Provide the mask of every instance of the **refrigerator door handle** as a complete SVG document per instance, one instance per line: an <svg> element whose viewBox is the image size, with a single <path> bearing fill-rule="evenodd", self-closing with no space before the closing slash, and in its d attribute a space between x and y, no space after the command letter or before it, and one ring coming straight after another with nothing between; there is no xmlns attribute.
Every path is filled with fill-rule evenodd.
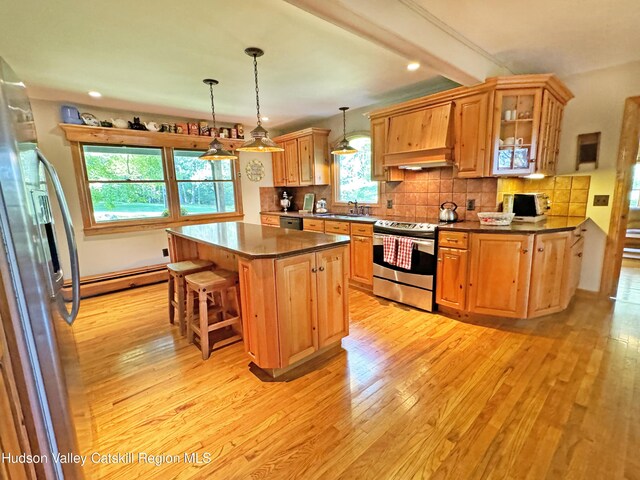
<svg viewBox="0 0 640 480"><path fill-rule="evenodd" d="M74 231L70 213L58 175L54 167L45 157L39 149L37 149L37 155L51 181L62 215L69 253L72 285L72 303L71 310L67 311L63 303L60 301L61 309L61 314L65 320L69 325L73 324L78 314L80 299L80 285L79 262Z"/></svg>

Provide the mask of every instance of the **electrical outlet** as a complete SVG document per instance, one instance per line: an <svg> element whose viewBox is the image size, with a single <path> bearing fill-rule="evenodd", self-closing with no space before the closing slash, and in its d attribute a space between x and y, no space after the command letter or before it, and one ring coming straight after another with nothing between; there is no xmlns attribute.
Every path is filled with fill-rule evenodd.
<svg viewBox="0 0 640 480"><path fill-rule="evenodd" d="M389 209L392 209L393 207L393 200L391 199L387 199L386 207Z"/></svg>
<svg viewBox="0 0 640 480"><path fill-rule="evenodd" d="M169 256L169 252L167 248L163 248L162 251L162 253L164 257L168 257Z"/></svg>
<svg viewBox="0 0 640 480"><path fill-rule="evenodd" d="M475 199L467 199L466 206L466 210L471 211L475 210Z"/></svg>
<svg viewBox="0 0 640 480"><path fill-rule="evenodd" d="M609 202L609 195L595 195L594 197L593 206L608 206Z"/></svg>

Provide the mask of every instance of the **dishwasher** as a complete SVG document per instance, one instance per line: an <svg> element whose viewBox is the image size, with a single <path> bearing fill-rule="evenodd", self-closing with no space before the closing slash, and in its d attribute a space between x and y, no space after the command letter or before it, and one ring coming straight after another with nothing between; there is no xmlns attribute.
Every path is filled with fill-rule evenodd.
<svg viewBox="0 0 640 480"><path fill-rule="evenodd" d="M298 230L303 230L303 223L302 218L296 217L292 217L280 216L280 227L289 229Z"/></svg>

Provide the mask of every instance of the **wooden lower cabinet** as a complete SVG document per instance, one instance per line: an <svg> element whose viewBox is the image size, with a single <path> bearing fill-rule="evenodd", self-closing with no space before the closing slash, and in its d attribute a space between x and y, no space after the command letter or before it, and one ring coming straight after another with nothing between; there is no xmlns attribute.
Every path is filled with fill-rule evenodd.
<svg viewBox="0 0 640 480"><path fill-rule="evenodd" d="M283 365L289 365L315 352L318 348L318 322L317 313L318 300L316 279L318 271L316 264L316 253L311 253L275 261L276 263L277 305L280 335L280 346L281 358Z"/></svg>
<svg viewBox="0 0 640 480"><path fill-rule="evenodd" d="M471 235L471 259L469 273L469 312L504 317L523 318L527 316L527 304L533 252L533 235L501 234L489 234L479 233Z"/></svg>
<svg viewBox="0 0 640 480"><path fill-rule="evenodd" d="M349 254L346 245L321 251L279 259L239 260L239 271L245 350L255 364L264 369L283 369L303 360L316 352L337 342L349 333L348 320L348 296Z"/></svg>
<svg viewBox="0 0 640 480"><path fill-rule="evenodd" d="M466 308L467 275L468 269L468 250L449 248L444 247L438 249L438 257L436 289L436 302L441 305L461 310Z"/></svg>
<svg viewBox="0 0 640 480"><path fill-rule="evenodd" d="M280 216L276 215L261 214L261 223L262 225L275 226L279 227L280 225Z"/></svg>
<svg viewBox="0 0 640 480"><path fill-rule="evenodd" d="M567 262L567 255L570 238L570 232L559 232L557 233L543 234L535 236L534 250L528 306L528 317L535 317L560 312L564 307L563 284L567 281L568 269L566 268Z"/></svg>
<svg viewBox="0 0 640 480"><path fill-rule="evenodd" d="M373 285L373 238L369 236L352 235L351 240L351 273L350 278L361 283L371 286Z"/></svg>
<svg viewBox="0 0 640 480"><path fill-rule="evenodd" d="M440 232L436 284L436 303L444 307L477 314L514 318L532 318L559 312L566 308L576 292L580 277L584 244L584 240L578 228L576 231L530 234Z"/></svg>

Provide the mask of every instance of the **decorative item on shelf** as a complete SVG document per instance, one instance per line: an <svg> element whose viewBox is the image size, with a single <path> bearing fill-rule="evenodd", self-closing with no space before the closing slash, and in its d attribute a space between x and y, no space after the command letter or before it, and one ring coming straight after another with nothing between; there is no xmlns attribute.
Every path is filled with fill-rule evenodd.
<svg viewBox="0 0 640 480"><path fill-rule="evenodd" d="M210 128L208 122L203 120L202 120L198 122L199 126L199 135L204 136L210 136L209 132Z"/></svg>
<svg viewBox="0 0 640 480"><path fill-rule="evenodd" d="M62 123L81 125L84 123L80 116L80 114L77 108L73 106L67 105L62 105L60 108Z"/></svg>
<svg viewBox="0 0 640 480"><path fill-rule="evenodd" d="M193 122L189 122L188 125L188 134L191 135L200 135L200 131L198 123Z"/></svg>
<svg viewBox="0 0 640 480"><path fill-rule="evenodd" d="M231 128L230 131L230 138L235 139L237 139L237 130L235 128Z"/></svg>
<svg viewBox="0 0 640 480"><path fill-rule="evenodd" d="M260 160L256 159L252 159L247 165L245 169L248 179L253 182L259 182L264 178L265 174L265 169L263 164Z"/></svg>
<svg viewBox="0 0 640 480"><path fill-rule="evenodd" d="M220 131L220 137L223 138L229 138L229 129L227 128L221 128Z"/></svg>
<svg viewBox="0 0 640 480"><path fill-rule="evenodd" d="M357 153L357 150L351 146L346 138L346 112L350 107L340 107L339 110L341 110L343 115L343 138L336 146L331 153L335 155L349 155Z"/></svg>
<svg viewBox="0 0 640 480"><path fill-rule="evenodd" d="M211 127L209 130L209 136L214 137L219 137L220 131L216 128Z"/></svg>
<svg viewBox="0 0 640 480"><path fill-rule="evenodd" d="M161 126L160 132L167 133L171 132L170 131L170 125L167 123L162 123Z"/></svg>
<svg viewBox="0 0 640 480"><path fill-rule="evenodd" d="M110 119L110 120L113 126L113 127L118 128L124 129L128 128L129 124L130 123L125 120L120 118L114 119Z"/></svg>
<svg viewBox="0 0 640 480"><path fill-rule="evenodd" d="M253 47L245 49L245 53L249 56L253 57L254 73L256 99L257 121L257 126L251 132L251 140L245 142L242 146L237 149L240 151L265 152L278 152L285 151L269 138L267 130L262 127L261 122L258 80L257 57L262 56L265 52L258 48Z"/></svg>
<svg viewBox="0 0 640 480"><path fill-rule="evenodd" d="M322 198L316 202L316 213L327 213L327 201L325 197Z"/></svg>
<svg viewBox="0 0 640 480"><path fill-rule="evenodd" d="M280 204L283 208L283 211L286 212L291 207L292 203L293 196L289 196L286 191L285 192L284 190L282 199L280 200Z"/></svg>
<svg viewBox="0 0 640 480"><path fill-rule="evenodd" d="M84 124L88 126L99 127L100 125L100 121L93 114L84 112L86 113L81 113L81 118Z"/></svg>
<svg viewBox="0 0 640 480"><path fill-rule="evenodd" d="M203 82L209 86L210 91L211 109L213 125L210 131L214 132L213 139L209 145L208 151L199 157L201 160L236 160L238 157L224 147L216 135L218 131L216 121L213 87L219 83L217 80L211 79L204 79Z"/></svg>
<svg viewBox="0 0 640 480"><path fill-rule="evenodd" d="M109 121L103 120L105 121L100 121L100 126L106 128L112 128L113 126L113 124Z"/></svg>
<svg viewBox="0 0 640 480"><path fill-rule="evenodd" d="M128 124L129 128L135 130L143 131L147 130L144 124L141 123L139 117L133 117L133 122L129 121Z"/></svg>
<svg viewBox="0 0 640 480"><path fill-rule="evenodd" d="M511 114L512 116L512 114L511 110L508 110L504 112L504 120L507 121L511 121L512 119Z"/></svg>
<svg viewBox="0 0 640 480"><path fill-rule="evenodd" d="M181 134L188 134L188 127L187 123L176 123L176 132L174 133Z"/></svg>
<svg viewBox="0 0 640 480"><path fill-rule="evenodd" d="M242 124L235 124L234 127L236 129L238 138L241 139L245 138L244 137L244 129Z"/></svg>
<svg viewBox="0 0 640 480"><path fill-rule="evenodd" d="M151 121L153 122L144 122L144 124L147 130L154 132L156 132L160 131L161 127L158 123Z"/></svg>

